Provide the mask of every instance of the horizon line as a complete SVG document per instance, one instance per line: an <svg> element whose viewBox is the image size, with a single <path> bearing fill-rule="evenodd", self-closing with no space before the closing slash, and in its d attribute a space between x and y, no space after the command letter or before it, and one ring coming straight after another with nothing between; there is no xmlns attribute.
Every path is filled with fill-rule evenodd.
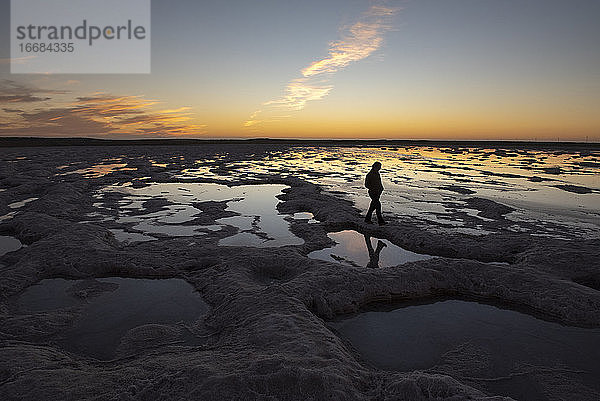
<svg viewBox="0 0 600 401"><path fill-rule="evenodd" d="M119 139L88 137L51 137L33 136L29 137L23 136L0 136L0 147L41 146L53 144L55 146L84 145L105 144L153 144L214 143L255 143L259 142L286 143L304 143L337 144L341 143L350 144L373 144L384 143L389 145L398 144L450 144L463 145L467 144L526 145L548 146L567 145L576 145L588 147L600 146L600 141L559 141L520 139L401 139L377 138L372 139L356 138L299 138L243 137L187 138L183 137L173 138L125 138Z"/></svg>

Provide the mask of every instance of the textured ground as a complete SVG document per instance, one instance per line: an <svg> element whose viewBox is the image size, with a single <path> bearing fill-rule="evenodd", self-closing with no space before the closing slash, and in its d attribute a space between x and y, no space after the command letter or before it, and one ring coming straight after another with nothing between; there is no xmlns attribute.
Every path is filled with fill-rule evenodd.
<svg viewBox="0 0 600 401"><path fill-rule="evenodd" d="M98 210L94 192L110 184L130 182L139 187L149 182L220 182L230 163L261 158L270 150L286 151L284 145L229 145L225 153L220 145L185 147L118 147L20 148L0 150L0 216L17 212L0 222L0 235L12 235L28 246L0 258L0 399L90 399L325 400L501 400L488 385L490 380L475 349L449 354L447 364L430 371L400 372L381 371L361 361L352 349L326 327L324 321L340 314L354 312L371 303L439 297L480 299L511 307L566 324L600 328L600 240L559 240L502 230L505 211L499 203L474 200L475 206L499 229L494 234L479 236L422 229L422 224L389 216L390 224L383 227L365 225L351 202L324 192L313 183L271 171L235 183L282 183L290 186L278 207L281 213L312 212L320 223L292 222L291 231L306 241L304 245L275 248L219 248L218 240L231 234L231 227L196 237L162 238L155 241L129 244L117 241L108 228L129 228L89 216ZM178 327L152 327L123 339L118 359L102 362L63 351L54 342L78 315L78 309L49 313L24 313L15 309L14 298L27 287L47 278L96 278L115 276L138 278L178 277L192 283L212 309L188 329L205 342L199 346L184 346L167 340ZM359 269L306 258L307 253L329 245L328 230L353 229L388 240L411 251L435 255L440 257L386 269ZM579 384L577 375L562 371L534 372L548 399L598 400L600 394ZM127 168L90 178L70 171L89 167L111 158L120 158ZM185 180L174 176L198 160L211 160L208 175ZM224 203L198 205L206 224L226 215ZM9 208L9 203L37 197L20 208ZM105 207L118 201L117 195L104 197ZM144 346L134 340L140 336L146 339ZM160 209L161 203L146 206Z"/></svg>

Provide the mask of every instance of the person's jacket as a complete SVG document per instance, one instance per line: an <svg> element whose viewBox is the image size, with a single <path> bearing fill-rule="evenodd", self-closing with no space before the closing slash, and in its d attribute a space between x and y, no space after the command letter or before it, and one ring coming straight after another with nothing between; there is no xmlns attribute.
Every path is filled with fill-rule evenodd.
<svg viewBox="0 0 600 401"><path fill-rule="evenodd" d="M381 193L384 189L381 181L381 177L378 171L371 170L366 176L365 181L365 187L371 191L373 191L377 193Z"/></svg>

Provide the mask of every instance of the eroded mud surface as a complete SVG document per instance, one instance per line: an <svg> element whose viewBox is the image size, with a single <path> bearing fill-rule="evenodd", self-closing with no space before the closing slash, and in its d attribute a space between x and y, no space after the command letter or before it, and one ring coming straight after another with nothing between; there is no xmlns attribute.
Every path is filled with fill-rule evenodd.
<svg viewBox="0 0 600 401"><path fill-rule="evenodd" d="M598 234L598 154L593 152L555 152L490 149L384 149L290 148L284 145L208 145L183 147L86 147L2 149L0 159L0 235L14 237L26 246L0 256L0 342L0 398L5 399L209 399L463 400L503 400L502 377L472 375L469 369L384 370L367 362L327 325L327 321L370 305L437 297L482 299L571 327L600 328L600 242ZM109 361L63 348L59 340L73 329L78 311L68 305L44 312L25 310L13 301L44 279L93 280L108 277L185 280L199 293L209 310L185 325L186 340L182 342L182 326L143 325L117 347ZM369 268L308 258L307 254L335 246L328 234L346 230L381 239L416 254L435 256L395 266ZM578 378L582 373L533 368L525 374L547 399L597 400L597 391ZM279 185L265 211L235 209L244 202L231 196L192 199L177 188L207 189L206 184L228 186ZM367 201L360 182L367 166L379 158L384 164L385 210L388 226L363 224L361 212ZM454 366L480 366L485 374L484 355L462 344L451 349ZM261 239L255 242L225 243L241 233ZM280 240L283 231L292 240L268 246L269 239ZM275 219L276 231L269 230L268 218ZM132 196L157 188L157 193ZM486 382L468 379L485 376Z"/></svg>

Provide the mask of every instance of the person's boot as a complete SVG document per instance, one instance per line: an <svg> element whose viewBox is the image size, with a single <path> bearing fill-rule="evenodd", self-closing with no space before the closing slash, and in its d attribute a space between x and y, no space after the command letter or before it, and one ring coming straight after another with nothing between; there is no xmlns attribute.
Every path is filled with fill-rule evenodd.
<svg viewBox="0 0 600 401"><path fill-rule="evenodd" d="M386 222L382 219L381 219L377 221L379 222L378 223L380 226L385 225L388 223Z"/></svg>
<svg viewBox="0 0 600 401"><path fill-rule="evenodd" d="M365 217L364 222L370 224L372 223L371 219L369 217Z"/></svg>

